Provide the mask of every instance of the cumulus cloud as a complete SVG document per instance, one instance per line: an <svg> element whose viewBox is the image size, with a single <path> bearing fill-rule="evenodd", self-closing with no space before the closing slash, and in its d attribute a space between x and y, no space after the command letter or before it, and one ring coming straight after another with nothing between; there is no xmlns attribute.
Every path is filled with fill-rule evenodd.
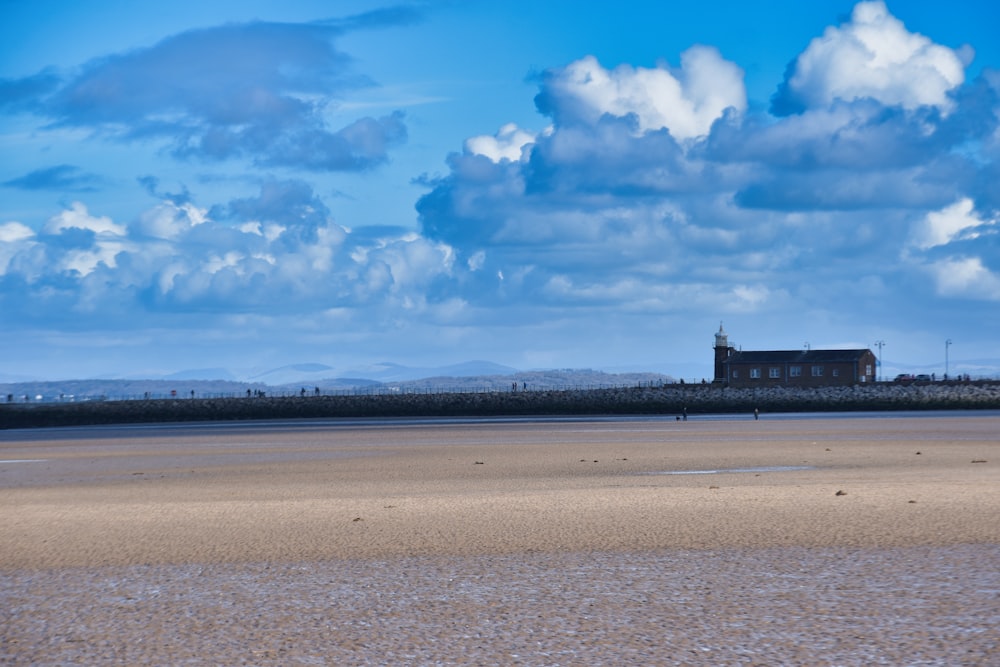
<svg viewBox="0 0 1000 667"><path fill-rule="evenodd" d="M522 158L524 147L535 141L535 135L520 128L515 123L505 124L495 135L481 135L467 139L465 143L466 151L471 154L486 156L494 162L505 160L517 161Z"/></svg>
<svg viewBox="0 0 1000 667"><path fill-rule="evenodd" d="M903 260L915 262L931 276L936 292L942 297L995 301L1000 300L1000 249L997 242L1000 230L1000 218L986 219L976 212L972 198L964 197L940 210L930 211L914 224L910 236L910 245L902 251Z"/></svg>
<svg viewBox="0 0 1000 667"><path fill-rule="evenodd" d="M15 257L27 254L32 246L36 245L34 241L36 234L30 227L19 222L11 221L0 225L0 277L8 273L8 268Z"/></svg>
<svg viewBox="0 0 1000 667"><path fill-rule="evenodd" d="M869 97L885 105L898 105L910 109L926 105L949 111L952 104L948 93L964 82L964 69L971 57L967 52L958 52L933 42L925 36L909 32L901 21L891 14L882 0L857 3L847 24L827 28L823 35L812 40L807 48L789 66L785 81L772 101L772 110L779 115L828 106L838 99L846 102Z"/></svg>
<svg viewBox="0 0 1000 667"><path fill-rule="evenodd" d="M803 112L784 116L747 107L740 69L707 47L694 47L683 54L680 69L621 66L610 70L589 56L542 74L535 105L553 124L532 139L512 125L467 141L463 152L448 156L449 173L426 183L430 191L416 204L423 235L453 248L457 259L454 292L471 304L511 305L523 301L590 312L682 313L690 310L766 314L786 309L836 312L876 300L875 313L904 307L911 283L933 277L939 298L993 299L992 282L998 258L993 224L975 210L991 210L990 176L997 173L991 138L996 134L1000 95L988 78L966 85L960 55L911 32L880 3L860 3L848 24L830 28L798 57L781 92ZM950 282L942 282L946 266L958 269Z"/></svg>
<svg viewBox="0 0 1000 667"><path fill-rule="evenodd" d="M977 300L1000 301L1000 273L990 270L978 257L955 257L931 263L929 269L935 280L937 292L942 296Z"/></svg>
<svg viewBox="0 0 1000 667"><path fill-rule="evenodd" d="M29 227L19 222L11 221L0 225L0 243L14 243L35 237L35 232Z"/></svg>
<svg viewBox="0 0 1000 667"><path fill-rule="evenodd" d="M140 236L170 240L179 239L190 231L195 225L202 224L209 221L206 210L198 208L189 202L179 204L167 198L154 207L142 212L132 226L132 232Z"/></svg>
<svg viewBox="0 0 1000 667"><path fill-rule="evenodd" d="M52 217L39 234L19 222L0 224L0 308L9 315L30 319L40 303L51 309L56 302L65 313L153 317L158 313L217 312L221 315L247 312L275 314L341 307L387 307L388 302L416 310L436 304L435 282L450 274L455 256L447 244L431 241L408 230L384 228L376 235L352 232L337 224L311 188L301 181L266 181L257 196L233 200L214 217L193 202L160 201L128 225L91 212L79 201Z"/></svg>
<svg viewBox="0 0 1000 667"><path fill-rule="evenodd" d="M91 216L86 207L82 202L74 202L70 209L61 212L50 219L44 227L44 233L49 234L58 234L66 230L73 229L90 231L96 235L117 236L124 236L126 232L125 226L113 222L108 216Z"/></svg>
<svg viewBox="0 0 1000 667"><path fill-rule="evenodd" d="M754 116L739 123L719 123L705 143L709 158L721 161L752 161L795 170L825 168L880 170L910 167L932 155L947 151L956 141L954 134L937 114L928 110L909 112L887 107L871 99L846 103L837 100L829 106L798 115L780 118Z"/></svg>
<svg viewBox="0 0 1000 667"><path fill-rule="evenodd" d="M634 116L638 132L668 129L679 140L690 139L707 134L712 124L728 107L743 112L747 103L742 69L732 62L724 60L715 47L693 46L681 55L681 66L677 70L666 67L647 68L622 65L608 71L592 56L587 56L564 67L547 71L542 77L542 89L535 100L541 113L552 116L558 125L578 123L593 125L605 114L621 117Z"/></svg>
<svg viewBox="0 0 1000 667"><path fill-rule="evenodd" d="M941 210L929 212L914 230L912 241L917 248L923 250L946 245L956 240L966 239L970 240L979 237L988 227L992 228L997 221L984 221L974 213L974 201L970 198L966 197ZM994 234L996 230L990 229Z"/></svg>
<svg viewBox="0 0 1000 667"><path fill-rule="evenodd" d="M934 306L983 301L989 314L1000 294L997 178L1000 138L1000 80L992 71L965 83L960 55L910 32L879 3L861 3L848 23L830 28L796 57L771 111L748 105L740 68L709 47L691 47L679 66L605 68L592 56L546 71L538 80L536 104L549 126L536 135L513 123L469 138L448 156L444 175L419 178L428 191L417 203L418 228L360 226L336 219L330 201L316 186L298 178L258 175L254 192L201 202L183 186L168 193L152 175L138 181L156 203L128 219L111 219L74 202L42 225L0 224L0 312L31 322L55 312L86 322L211 315L251 332L264 320L361 339L403 330L418 320L435 331L429 340L473 344L483 326L516 324L519 331L559 333L557 347L575 344L580 327L648 326L655 336L663 323L737 315L765 321L789 312L812 321L874 321L908 310L932 312ZM211 66L204 85L165 76L169 92L140 87L134 72L169 62L187 50L204 60L206 34L185 34L149 49L93 62L42 97L54 121L128 140L176 135L175 154L199 160L247 158L260 165L297 165L307 170L360 169L378 163L406 133L402 117L364 118L341 128L327 128L323 109L361 81L351 77L346 58L329 41L343 26L316 24L300 30L255 23L210 34L263 48L247 57L265 73L260 90L245 88L240 64ZM82 171L38 173L39 182L72 182ZM96 95L97 88L117 82L130 94Z"/></svg>

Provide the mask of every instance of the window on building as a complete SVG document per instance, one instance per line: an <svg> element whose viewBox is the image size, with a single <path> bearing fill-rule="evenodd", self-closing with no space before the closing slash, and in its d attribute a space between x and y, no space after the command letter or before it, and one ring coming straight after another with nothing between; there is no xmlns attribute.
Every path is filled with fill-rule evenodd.
<svg viewBox="0 0 1000 667"><path fill-rule="evenodd" d="M872 375L872 368L871 364L867 364L865 368L865 375L869 375L868 376Z"/></svg>
<svg viewBox="0 0 1000 667"><path fill-rule="evenodd" d="M839 369L833 369L832 372L832 376L835 377L839 377Z"/></svg>
<svg viewBox="0 0 1000 667"><path fill-rule="evenodd" d="M770 367L769 370L769 378L774 379L781 379L781 367Z"/></svg>
<svg viewBox="0 0 1000 667"><path fill-rule="evenodd" d="M738 379L739 377L739 371L736 369L735 368L732 372L732 378L734 379Z"/></svg>
<svg viewBox="0 0 1000 667"><path fill-rule="evenodd" d="M802 371L801 366L790 366L789 369L789 377L801 377Z"/></svg>
<svg viewBox="0 0 1000 667"><path fill-rule="evenodd" d="M811 373L812 377L822 377L824 373L824 367L820 365L815 365L811 367Z"/></svg>
<svg viewBox="0 0 1000 667"><path fill-rule="evenodd" d="M761 376L761 372L760 368L754 368L750 369L750 375L751 379L759 379Z"/></svg>

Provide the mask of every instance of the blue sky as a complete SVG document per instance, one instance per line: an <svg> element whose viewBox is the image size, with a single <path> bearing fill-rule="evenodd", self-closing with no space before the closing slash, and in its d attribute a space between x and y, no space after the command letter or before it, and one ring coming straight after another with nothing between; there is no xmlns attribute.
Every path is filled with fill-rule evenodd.
<svg viewBox="0 0 1000 667"><path fill-rule="evenodd" d="M710 377L713 335L723 321L731 341L747 350L883 346L884 372L943 372L947 349L952 372L1000 373L1000 49L995 38L1000 6L984 2L612 2L269 2L0 2L0 325L7 341L0 353L0 380L159 376L188 369L227 368L240 377L286 364L318 362L344 373L385 361L425 367L484 359L518 368L651 369L686 378Z"/></svg>

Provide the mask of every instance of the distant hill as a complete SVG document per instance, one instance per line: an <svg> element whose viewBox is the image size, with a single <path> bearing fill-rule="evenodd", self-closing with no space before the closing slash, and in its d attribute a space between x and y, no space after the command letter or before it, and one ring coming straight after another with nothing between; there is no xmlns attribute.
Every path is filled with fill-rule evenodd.
<svg viewBox="0 0 1000 667"><path fill-rule="evenodd" d="M107 379L85 379L77 380L0 383L0 400L5 401L11 396L15 402L30 401L67 401L139 399L143 398L190 397L192 392L199 397L241 396L248 390L269 390L270 386L259 383L251 384L226 380L129 380Z"/></svg>
<svg viewBox="0 0 1000 667"><path fill-rule="evenodd" d="M319 390L323 393L373 393L469 391L512 391L515 382L519 390L564 389L584 389L629 386L646 386L674 382L678 377L697 384L702 378L689 376L690 368L679 363L675 374L621 368L614 372L590 369L551 369L521 370L484 360L471 361L441 366L412 367L391 362L335 367L320 363L299 363L268 369L241 370L222 368L189 369L158 377L144 378L127 377L34 381L10 377L0 384L0 402L5 402L9 395L13 401L74 401L100 399L120 399L182 397L235 397L258 392L274 395L288 395ZM948 368L952 377L967 373L974 379L1000 378L1000 358L952 359ZM940 380L944 364L904 365L886 359L879 372L887 380L900 373L936 373Z"/></svg>
<svg viewBox="0 0 1000 667"><path fill-rule="evenodd" d="M335 375L335 369L328 365L317 363L304 363L284 366L252 375L248 379L249 381L271 385L282 385L292 383L313 383Z"/></svg>
<svg viewBox="0 0 1000 667"><path fill-rule="evenodd" d="M609 373L587 369L556 369L552 370L519 371L500 374L457 376L434 376L403 382L383 383L383 385L401 390L418 390L439 391L512 390L516 384L517 390L564 389L580 389L625 386L644 386L674 382L672 377L658 373L645 372Z"/></svg>
<svg viewBox="0 0 1000 667"><path fill-rule="evenodd" d="M184 379L182 374L176 374L169 379L134 380L130 379L101 379L31 382L0 383L0 402L10 395L15 402L109 400L153 398L204 398L244 396L247 392L271 395L291 395L304 392L311 394L318 389L325 394L331 393L484 391L511 390L516 383L518 389L569 389L626 386L642 386L672 382L672 377L657 373L627 373L615 374L587 369L520 371L496 364L478 361L431 369L419 369L387 364L376 372L384 379L365 377L334 377L318 379L314 377L327 372L317 364L286 367L256 376L279 380L293 377L295 381L279 383ZM478 370L493 371L483 375L461 375ZM421 373L439 373L424 377Z"/></svg>
<svg viewBox="0 0 1000 667"><path fill-rule="evenodd" d="M222 368L209 368L207 369L194 369L182 371L165 376L163 379L169 381L210 380L237 381L237 378L228 369Z"/></svg>
<svg viewBox="0 0 1000 667"><path fill-rule="evenodd" d="M383 362L369 365L352 367L338 374L338 377L354 377L365 378L382 382L402 382L418 380L431 377L463 377L497 375L507 375L516 373L517 369L487 361L475 360L451 365L435 367L411 367L389 362Z"/></svg>

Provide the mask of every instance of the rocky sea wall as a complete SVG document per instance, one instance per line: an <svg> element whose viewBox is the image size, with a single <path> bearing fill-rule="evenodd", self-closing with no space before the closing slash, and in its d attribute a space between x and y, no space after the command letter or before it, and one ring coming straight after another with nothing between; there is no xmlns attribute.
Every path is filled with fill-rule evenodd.
<svg viewBox="0 0 1000 667"><path fill-rule="evenodd" d="M979 381L963 383L896 384L884 383L846 387L741 389L707 385L672 385L618 388L559 390L499 391L475 393L409 393L368 395L222 398L189 398L61 403L0 403L0 429L102 424L279 419L403 417L472 417L481 416L643 414L682 415L750 413L756 408L762 413L788 412L1000 409L1000 381Z"/></svg>

